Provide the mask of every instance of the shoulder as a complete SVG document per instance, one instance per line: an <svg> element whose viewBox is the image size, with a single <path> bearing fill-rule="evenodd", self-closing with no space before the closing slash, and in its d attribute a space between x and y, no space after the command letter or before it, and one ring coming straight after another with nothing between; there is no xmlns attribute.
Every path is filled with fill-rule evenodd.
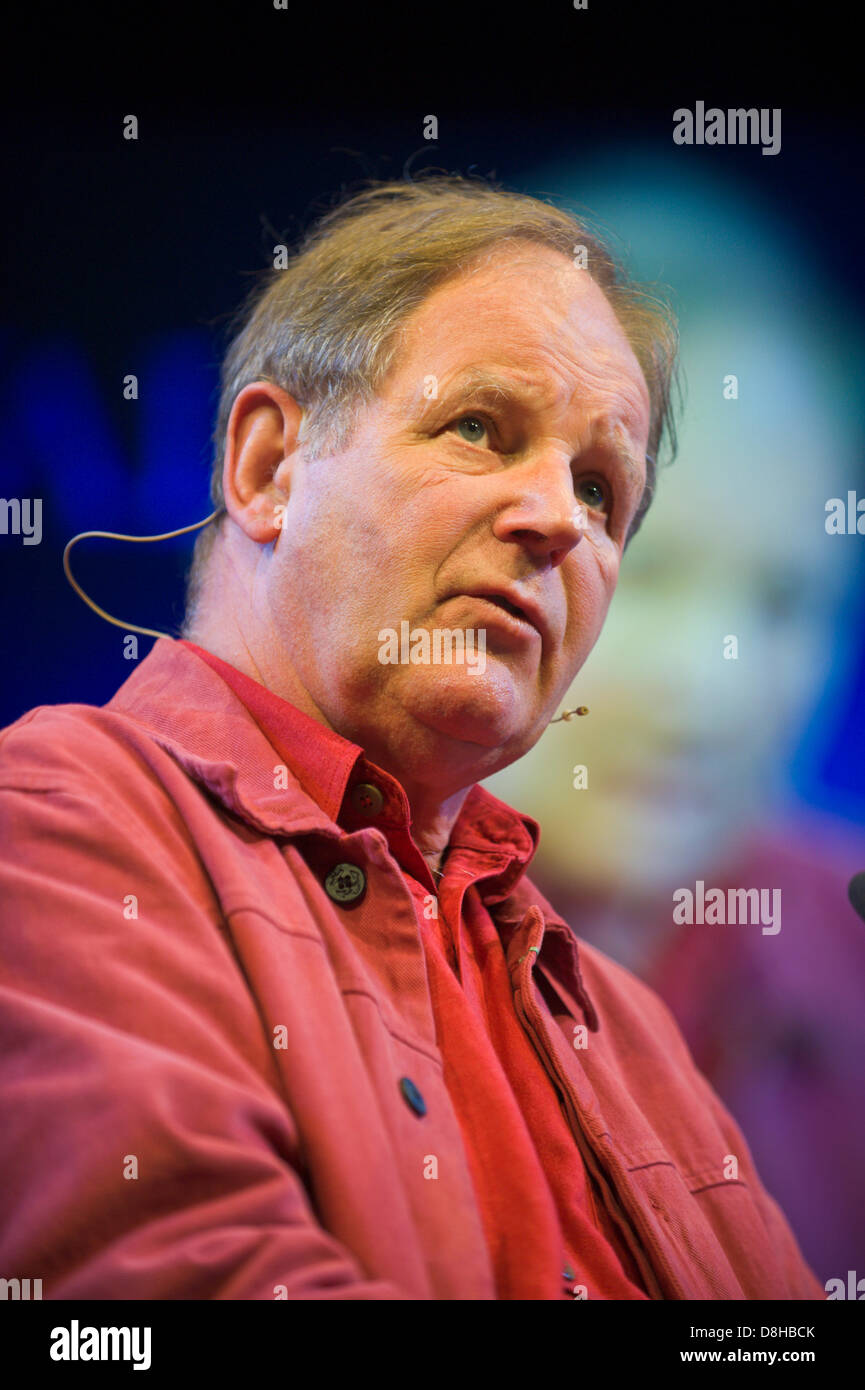
<svg viewBox="0 0 865 1390"><path fill-rule="evenodd" d="M120 786L132 773L146 739L146 732L129 717L101 707L78 704L37 706L0 731L0 789L34 793L91 788L95 782L116 782Z"/></svg>
<svg viewBox="0 0 865 1390"><path fill-rule="evenodd" d="M658 993L636 975L595 946L575 936L578 946L580 969L584 985L601 1020L620 1030L627 1024L630 1037L638 1036L642 1044L655 1048L660 1045L666 1050L673 1047L682 1060L686 1057L691 1061L690 1054L678 1024L669 1008Z"/></svg>
<svg viewBox="0 0 865 1390"><path fill-rule="evenodd" d="M140 857L167 840L170 825L172 845L186 839L172 776L177 770L170 756L155 742L149 729L129 714L102 707L79 704L37 706L0 731L0 833L4 862L20 864L83 854L101 863L118 845Z"/></svg>

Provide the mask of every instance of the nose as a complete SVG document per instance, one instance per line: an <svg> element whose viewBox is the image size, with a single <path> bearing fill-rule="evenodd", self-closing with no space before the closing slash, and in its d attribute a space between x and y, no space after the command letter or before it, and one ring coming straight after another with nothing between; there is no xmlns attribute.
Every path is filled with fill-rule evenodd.
<svg viewBox="0 0 865 1390"><path fill-rule="evenodd" d="M588 526L587 506L575 497L570 462L561 459L551 460L549 455L529 466L516 465L501 474L503 485L508 490L507 497L497 514L493 526L494 535L502 541L521 544L536 560L547 560L551 569L557 567L579 542Z"/></svg>

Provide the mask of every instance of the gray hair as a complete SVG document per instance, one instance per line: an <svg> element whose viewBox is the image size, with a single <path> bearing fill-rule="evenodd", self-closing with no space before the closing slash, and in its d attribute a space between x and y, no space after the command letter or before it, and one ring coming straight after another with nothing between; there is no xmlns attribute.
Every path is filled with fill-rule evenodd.
<svg viewBox="0 0 865 1390"><path fill-rule="evenodd" d="M672 309L656 288L636 283L600 238L573 214L535 197L457 175L430 174L411 181L376 183L350 196L319 218L290 255L286 268L267 270L230 322L231 340L222 365L210 491L215 508L224 508L222 481L228 419L236 396L248 384L266 379L289 393L304 410L300 439L315 457L347 446L360 411L375 395L399 352L403 322L438 286L502 243L528 241L555 249L574 261L579 250L587 272L604 292L629 341L645 377L651 406L646 487L626 540L633 538L652 501L661 442L669 441L671 463L677 448L672 389L677 382L678 326ZM224 519L224 511L198 538L188 580L184 633L190 630L210 551Z"/></svg>

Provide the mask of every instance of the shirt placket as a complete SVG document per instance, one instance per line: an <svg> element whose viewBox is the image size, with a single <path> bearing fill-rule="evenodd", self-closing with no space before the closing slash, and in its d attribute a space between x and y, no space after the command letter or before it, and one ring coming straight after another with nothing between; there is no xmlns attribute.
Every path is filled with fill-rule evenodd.
<svg viewBox="0 0 865 1390"><path fill-rule="evenodd" d="M510 968L516 1012L561 1097L568 1123L587 1170L595 1180L606 1209L620 1230L635 1260L650 1298L660 1300L670 1297L685 1297L686 1293L668 1269L668 1281L678 1286L676 1292L665 1294L651 1265L646 1258L646 1249L656 1249L656 1243L638 1211L627 1214L617 1194L589 1140L587 1130L581 1119L582 1108L576 1090L559 1060L542 1013L534 997L533 969L544 937L544 919L537 913L528 933L520 933L525 948ZM566 1278L569 1265L565 1265L562 1274Z"/></svg>

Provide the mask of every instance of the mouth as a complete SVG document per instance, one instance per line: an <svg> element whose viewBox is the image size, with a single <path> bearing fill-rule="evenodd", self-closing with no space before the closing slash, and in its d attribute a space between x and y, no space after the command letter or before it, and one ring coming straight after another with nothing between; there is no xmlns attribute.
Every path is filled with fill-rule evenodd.
<svg viewBox="0 0 865 1390"><path fill-rule="evenodd" d="M482 597L502 608L517 617L528 621L527 616L523 610L510 600L499 595L491 594L489 595L478 595L475 597Z"/></svg>
<svg viewBox="0 0 865 1390"><path fill-rule="evenodd" d="M544 639L547 631L546 621L540 608L530 601L511 593L490 590L468 592L465 596L484 600L492 604L521 624L522 628L529 627L539 634Z"/></svg>

